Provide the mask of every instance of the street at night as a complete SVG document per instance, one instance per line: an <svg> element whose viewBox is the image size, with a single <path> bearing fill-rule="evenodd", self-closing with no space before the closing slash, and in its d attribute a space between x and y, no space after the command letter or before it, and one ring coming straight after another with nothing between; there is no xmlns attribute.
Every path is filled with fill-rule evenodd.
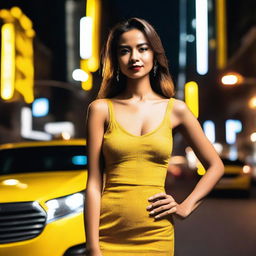
<svg viewBox="0 0 256 256"><path fill-rule="evenodd" d="M256 256L256 0L174 0L170 1L134 0L0 0L0 256Z"/></svg>
<svg viewBox="0 0 256 256"><path fill-rule="evenodd" d="M183 220L175 218L176 236L176 256L256 256L256 187L254 186L251 191L251 195L248 199L237 195L239 193L229 193L219 192L213 195L208 196L205 200L187 219ZM168 192L172 195L176 196L180 200L186 196L192 189L196 182L191 179L187 180L177 180L170 186L168 186Z"/></svg>

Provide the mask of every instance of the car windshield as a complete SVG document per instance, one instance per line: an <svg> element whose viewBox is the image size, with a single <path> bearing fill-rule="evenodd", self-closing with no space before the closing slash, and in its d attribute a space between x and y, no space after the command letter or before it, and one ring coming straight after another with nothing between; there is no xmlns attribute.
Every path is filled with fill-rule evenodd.
<svg viewBox="0 0 256 256"><path fill-rule="evenodd" d="M222 159L224 165L228 165L243 166L245 163L243 161L239 160L232 160L234 161L227 159Z"/></svg>
<svg viewBox="0 0 256 256"><path fill-rule="evenodd" d="M0 150L0 175L3 175L17 173L37 172L54 171L77 170L82 170L87 168L87 158L85 154L86 148L85 146L65 146L55 146L25 147L21 148L9 149Z"/></svg>

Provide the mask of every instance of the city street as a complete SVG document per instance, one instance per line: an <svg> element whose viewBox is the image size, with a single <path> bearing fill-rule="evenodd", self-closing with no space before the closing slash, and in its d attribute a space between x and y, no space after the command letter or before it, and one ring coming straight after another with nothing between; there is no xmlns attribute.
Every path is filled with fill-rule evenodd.
<svg viewBox="0 0 256 256"><path fill-rule="evenodd" d="M175 256L256 256L256 188L254 185L250 198L235 197L231 195L224 197L221 192L217 195L208 197L187 219L183 220L175 218L176 243ZM179 203L191 190L195 183L188 179L186 180L179 180L172 184L172 188L168 185L168 192L173 195Z"/></svg>

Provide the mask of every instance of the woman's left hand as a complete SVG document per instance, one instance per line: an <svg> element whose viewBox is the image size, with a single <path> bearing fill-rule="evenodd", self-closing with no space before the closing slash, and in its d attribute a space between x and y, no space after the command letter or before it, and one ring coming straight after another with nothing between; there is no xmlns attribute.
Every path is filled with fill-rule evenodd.
<svg viewBox="0 0 256 256"><path fill-rule="evenodd" d="M165 194L167 193L158 193L149 198L148 201L151 202L151 206L150 204L146 209L151 212L149 213L152 217L153 215L155 219L159 219L165 217L166 217L171 214L176 212L177 210L177 204L173 197L170 195Z"/></svg>
<svg viewBox="0 0 256 256"><path fill-rule="evenodd" d="M154 195L147 200L152 203L146 209L151 212L150 213L148 213L156 219L160 219L168 216L169 215L174 213L180 217L183 218L187 217L190 214L188 210L182 203L180 204L177 203L172 196L165 193L160 193Z"/></svg>

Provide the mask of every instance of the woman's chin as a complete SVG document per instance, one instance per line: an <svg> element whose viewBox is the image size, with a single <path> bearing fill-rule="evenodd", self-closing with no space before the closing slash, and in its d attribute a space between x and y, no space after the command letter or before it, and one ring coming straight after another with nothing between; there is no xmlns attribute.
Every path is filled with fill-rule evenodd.
<svg viewBox="0 0 256 256"><path fill-rule="evenodd" d="M127 78L128 80L131 79L132 80L143 79L148 76L149 76L149 73L145 74L136 74L130 75L128 76L127 74Z"/></svg>

